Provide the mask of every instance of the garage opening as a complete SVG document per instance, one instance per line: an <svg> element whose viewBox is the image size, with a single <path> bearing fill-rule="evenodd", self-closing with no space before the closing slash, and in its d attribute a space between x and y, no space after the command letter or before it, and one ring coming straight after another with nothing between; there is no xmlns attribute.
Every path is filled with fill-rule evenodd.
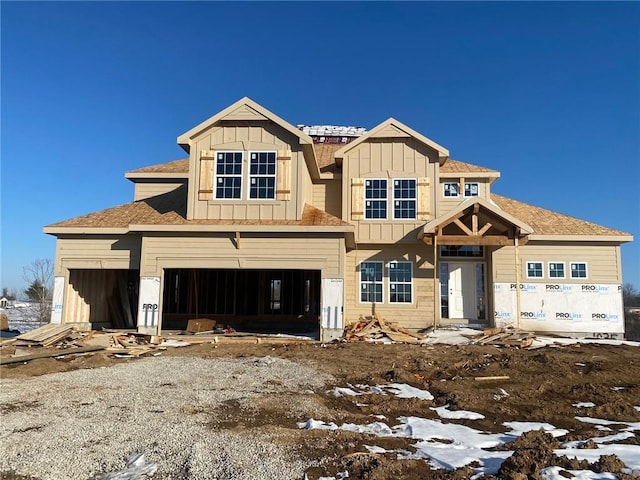
<svg viewBox="0 0 640 480"><path fill-rule="evenodd" d="M162 330L185 330L189 319L206 318L215 320L217 325L229 326L239 331L258 333L319 333L320 297L321 272L313 270L183 269L166 269L164 280Z"/></svg>
<svg viewBox="0 0 640 480"><path fill-rule="evenodd" d="M136 328L135 318L138 301L139 287L139 270L126 270L104 269L97 270L81 269L74 269L69 272L70 286L64 304L64 312L65 322L84 323L91 323L90 328L94 329L107 328Z"/></svg>

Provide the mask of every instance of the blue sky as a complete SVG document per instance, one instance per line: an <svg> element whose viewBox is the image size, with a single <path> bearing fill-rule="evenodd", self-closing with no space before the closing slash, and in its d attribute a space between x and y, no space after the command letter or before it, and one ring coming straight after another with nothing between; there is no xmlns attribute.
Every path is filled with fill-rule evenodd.
<svg viewBox="0 0 640 480"><path fill-rule="evenodd" d="M114 2L2 2L1 8L1 287L23 289L22 268L37 258L55 258L55 238L41 233L44 225L133 200L133 185L122 177L125 171L184 157L175 137L246 95L293 124L343 124L371 128L391 115L449 149L453 158L499 170L503 175L493 188L499 194L634 234L636 241L622 247L624 281L640 286L640 2L495 2L322 3Z"/></svg>

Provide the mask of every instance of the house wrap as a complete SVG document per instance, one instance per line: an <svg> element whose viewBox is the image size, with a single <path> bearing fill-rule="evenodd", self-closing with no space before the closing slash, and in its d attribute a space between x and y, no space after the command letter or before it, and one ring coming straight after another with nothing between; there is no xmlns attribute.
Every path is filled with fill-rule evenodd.
<svg viewBox="0 0 640 480"><path fill-rule="evenodd" d="M499 171L450 159L449 150L392 117L369 130L359 127L293 125L246 97L176 138L188 157L127 172L124 176L134 184L134 201L46 226L43 232L56 236L55 277L51 323L73 324L84 329L107 326L160 335L162 330L184 330L189 319L208 318L246 332L313 332L325 341L340 336L344 325L375 313L406 328L417 330L447 324L518 327L527 330L577 336L624 337L620 244L633 240L632 235L494 194L491 189L500 176Z"/></svg>

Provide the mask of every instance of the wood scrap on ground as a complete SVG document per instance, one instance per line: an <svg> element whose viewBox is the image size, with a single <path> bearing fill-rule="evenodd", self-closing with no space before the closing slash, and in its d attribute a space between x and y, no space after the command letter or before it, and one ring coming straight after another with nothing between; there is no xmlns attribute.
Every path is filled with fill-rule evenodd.
<svg viewBox="0 0 640 480"><path fill-rule="evenodd" d="M473 336L465 335L477 344L482 345L505 346L513 346L523 348L531 346L535 338L535 334L531 332L521 330L510 327L502 328L496 328L484 329L483 332Z"/></svg>
<svg viewBox="0 0 640 480"><path fill-rule="evenodd" d="M425 336L400 327L396 323L386 321L383 317L377 315L360 317L360 320L345 327L342 338L347 341L357 341L368 340L372 341L385 339L385 337L394 342L411 343L416 343L425 338Z"/></svg>

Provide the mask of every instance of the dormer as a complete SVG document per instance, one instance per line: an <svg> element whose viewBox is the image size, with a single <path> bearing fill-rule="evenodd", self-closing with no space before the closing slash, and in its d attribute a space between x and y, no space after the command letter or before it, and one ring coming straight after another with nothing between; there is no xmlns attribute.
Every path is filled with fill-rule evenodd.
<svg viewBox="0 0 640 480"><path fill-rule="evenodd" d="M189 154L189 182L187 208L187 219L221 219L298 220L302 217L305 201L311 194L311 179L320 177L313 151L313 141L308 135L250 99L245 97L181 135L177 139L178 144Z"/></svg>
<svg viewBox="0 0 640 480"><path fill-rule="evenodd" d="M436 188L436 198L438 215L442 215L450 211L466 200L474 198L478 198L486 200L490 199L490 187L500 176L500 172L487 168L451 159L448 159L439 169L438 184Z"/></svg>

